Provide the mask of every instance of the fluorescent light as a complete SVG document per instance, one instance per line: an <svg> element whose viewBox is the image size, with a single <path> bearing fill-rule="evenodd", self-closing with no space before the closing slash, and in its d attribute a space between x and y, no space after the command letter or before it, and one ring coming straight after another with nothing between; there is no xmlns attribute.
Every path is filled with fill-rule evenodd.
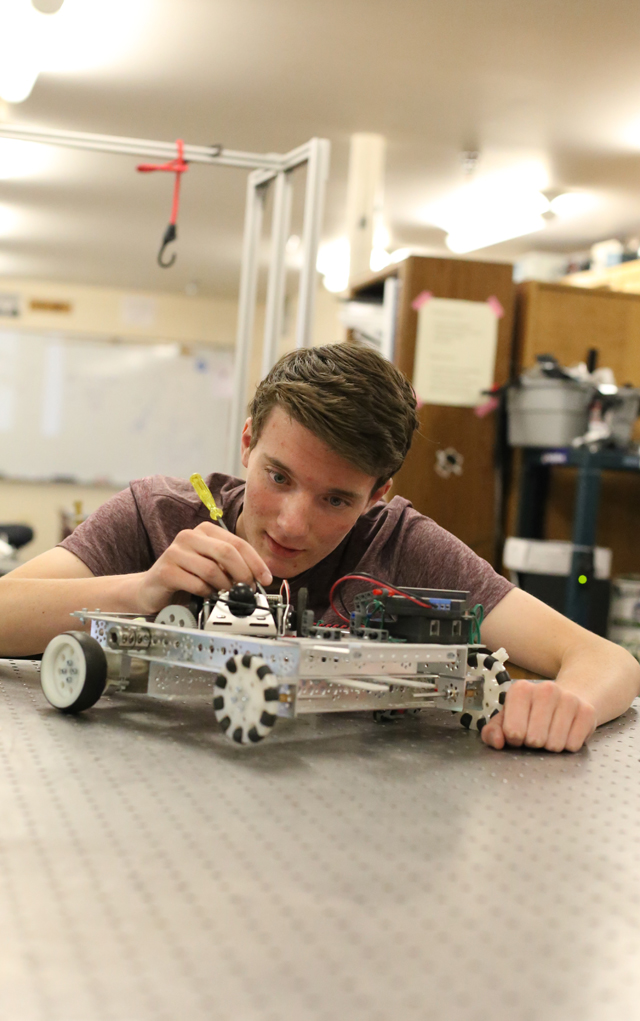
<svg viewBox="0 0 640 1021"><path fill-rule="evenodd" d="M386 249L390 243L390 235L383 223L379 223L375 228L373 233L372 244L372 249Z"/></svg>
<svg viewBox="0 0 640 1021"><path fill-rule="evenodd" d="M17 59L2 61L0 68L0 96L5 102L13 104L21 103L28 98L32 91L38 76L39 68L27 60L23 61Z"/></svg>
<svg viewBox="0 0 640 1021"><path fill-rule="evenodd" d="M321 246L318 252L316 267L319 273L323 275L323 282L326 289L334 293L338 293L345 290L349 284L350 248L348 239L344 237L336 239Z"/></svg>
<svg viewBox="0 0 640 1021"><path fill-rule="evenodd" d="M6 205L0 205L0 237L4 237L9 236L15 232L15 229L20 220L20 215L14 207Z"/></svg>
<svg viewBox="0 0 640 1021"><path fill-rule="evenodd" d="M546 224L542 215L550 210L549 200L540 192L547 184L546 172L542 164L535 160L472 181L430 206L422 217L429 223L440 227L447 232L446 245L455 253L466 253L510 239L542 230Z"/></svg>
<svg viewBox="0 0 640 1021"><path fill-rule="evenodd" d="M29 0L4 0L0 7L0 98L9 103L18 103L24 101L30 94L37 78L41 66L44 24L48 17L35 10Z"/></svg>
<svg viewBox="0 0 640 1021"><path fill-rule="evenodd" d="M397 249L390 254L390 262L394 264L403 261L411 255L411 249L407 247Z"/></svg>
<svg viewBox="0 0 640 1021"><path fill-rule="evenodd" d="M123 61L142 40L152 17L152 0L65 0L58 12L46 14L35 9L30 0L0 0L0 98L9 103L20 103L28 97L40 72L57 73L83 72Z"/></svg>
<svg viewBox="0 0 640 1021"><path fill-rule="evenodd" d="M33 177L46 172L55 162L56 154L53 148L39 143L3 138L0 142L0 180L4 180Z"/></svg>
<svg viewBox="0 0 640 1021"><path fill-rule="evenodd" d="M45 16L47 23L47 46L41 71L61 73L83 72L123 62L135 49L143 44L146 33L150 31L153 19L157 13L157 5L151 0L66 0L58 14Z"/></svg>
<svg viewBox="0 0 640 1021"><path fill-rule="evenodd" d="M462 254L484 248L518 237L532 234L544 229L546 223L541 215L519 210L511 210L500 215L494 215L483 218L479 217L447 235L445 243L452 252Z"/></svg>
<svg viewBox="0 0 640 1021"><path fill-rule="evenodd" d="M390 254L383 248L379 247L375 247L371 249L370 262L370 269L374 272L378 272L385 268L390 264L391 260Z"/></svg>
<svg viewBox="0 0 640 1021"><path fill-rule="evenodd" d="M581 192L566 192L558 195L550 201L550 208L553 213L560 218L568 218L574 216L578 216L590 211L597 205L597 198L592 194Z"/></svg>

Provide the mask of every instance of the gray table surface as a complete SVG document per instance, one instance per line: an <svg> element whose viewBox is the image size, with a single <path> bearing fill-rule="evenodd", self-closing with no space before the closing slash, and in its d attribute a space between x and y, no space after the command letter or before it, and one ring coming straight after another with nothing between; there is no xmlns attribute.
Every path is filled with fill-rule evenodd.
<svg viewBox="0 0 640 1021"><path fill-rule="evenodd" d="M279 722L271 739L254 749L234 748L217 732L207 703L162 702L139 695L107 697L83 717L65 717L49 707L40 691L37 664L0 661L0 1018L4 1021L219 1021L388 1021L486 1021L623 1021L640 1018L640 731L637 708L599 731L579 755L491 751L441 711L381 727L365 716L326 716Z"/></svg>

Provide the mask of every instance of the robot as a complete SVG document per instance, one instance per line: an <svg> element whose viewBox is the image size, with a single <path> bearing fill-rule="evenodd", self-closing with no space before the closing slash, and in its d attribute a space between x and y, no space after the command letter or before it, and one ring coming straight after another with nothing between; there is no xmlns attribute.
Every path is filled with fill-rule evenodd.
<svg viewBox="0 0 640 1021"><path fill-rule="evenodd" d="M505 668L506 650L492 652L480 644L481 607L468 608L468 592L394 586L365 574L344 576L333 585L329 600L342 624L329 626L315 620L307 605L307 591L301 589L294 609L286 580L276 596L240 583L193 610L178 604L165 607L154 618L84 609L73 614L84 624L91 621L91 631L70 631L53 637L42 656L41 685L48 702L62 713L77 713L92 707L105 692L144 692L161 698L208 694L218 723L227 738L238 745L256 745L271 734L278 719L313 713L367 711L380 723L436 708L458 713L463 727L479 731L502 706L511 679ZM350 613L338 599L347 582L365 582L366 589L355 594Z"/></svg>

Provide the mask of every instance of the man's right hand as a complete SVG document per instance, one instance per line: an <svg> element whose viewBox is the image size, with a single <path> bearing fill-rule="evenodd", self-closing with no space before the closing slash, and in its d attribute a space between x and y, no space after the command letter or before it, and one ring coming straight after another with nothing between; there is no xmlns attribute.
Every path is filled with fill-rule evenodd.
<svg viewBox="0 0 640 1021"><path fill-rule="evenodd" d="M195 528L181 531L171 544L148 571L136 575L138 590L135 601L142 613L153 613L167 605L176 591L185 591L196 596L207 597L214 590L228 590L234 582L244 582L253 586L257 580L266 587L273 579L268 567L255 550L243 539L210 522L203 522Z"/></svg>

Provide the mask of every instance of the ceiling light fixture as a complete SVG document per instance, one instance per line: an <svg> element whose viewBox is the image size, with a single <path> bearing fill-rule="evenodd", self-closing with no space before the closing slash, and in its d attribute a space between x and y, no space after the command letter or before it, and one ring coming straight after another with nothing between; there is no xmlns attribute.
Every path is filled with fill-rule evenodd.
<svg viewBox="0 0 640 1021"><path fill-rule="evenodd" d="M6 205L0 205L0 237L6 237L15 233L15 229L18 224L20 219L20 215L14 207Z"/></svg>
<svg viewBox="0 0 640 1021"><path fill-rule="evenodd" d="M475 178L427 209L423 218L429 223L440 227L447 232L446 245L453 253L462 254L484 248L517 237L534 233L545 228L545 216L550 210L550 202L541 191L547 184L546 171L541 163L532 161L480 178Z"/></svg>
<svg viewBox="0 0 640 1021"><path fill-rule="evenodd" d="M30 95L41 67L43 47L43 32L46 16L35 10L29 0L4 0L0 10L0 98L9 103L21 103Z"/></svg>
<svg viewBox="0 0 640 1021"><path fill-rule="evenodd" d="M52 147L33 142L1 138L0 143L0 180L21 179L41 175L50 170L56 160L56 150Z"/></svg>
<svg viewBox="0 0 640 1021"><path fill-rule="evenodd" d="M408 247L407 247L397 249L391 253L390 257L390 261L393 265L403 261L408 258L411 254L412 250Z"/></svg>
<svg viewBox="0 0 640 1021"><path fill-rule="evenodd" d="M560 218L567 218L580 215L592 211L594 207L598 204L597 198L592 194L584 192L566 192L556 195L550 202L550 209L553 214Z"/></svg>
<svg viewBox="0 0 640 1021"><path fill-rule="evenodd" d="M65 0L4 0L0 9L0 97L7 103L21 103L30 95L42 67L49 41L49 32L52 21L51 15L56 14Z"/></svg>
<svg viewBox="0 0 640 1021"><path fill-rule="evenodd" d="M316 267L318 271L323 277L323 282L326 289L334 294L344 291L349 285L350 247L347 237L336 239L321 246L318 252Z"/></svg>
<svg viewBox="0 0 640 1021"><path fill-rule="evenodd" d="M152 0L0 0L0 98L9 103L19 103L28 98L40 73L60 73L87 72L122 60L131 48L139 44L152 17Z"/></svg>

